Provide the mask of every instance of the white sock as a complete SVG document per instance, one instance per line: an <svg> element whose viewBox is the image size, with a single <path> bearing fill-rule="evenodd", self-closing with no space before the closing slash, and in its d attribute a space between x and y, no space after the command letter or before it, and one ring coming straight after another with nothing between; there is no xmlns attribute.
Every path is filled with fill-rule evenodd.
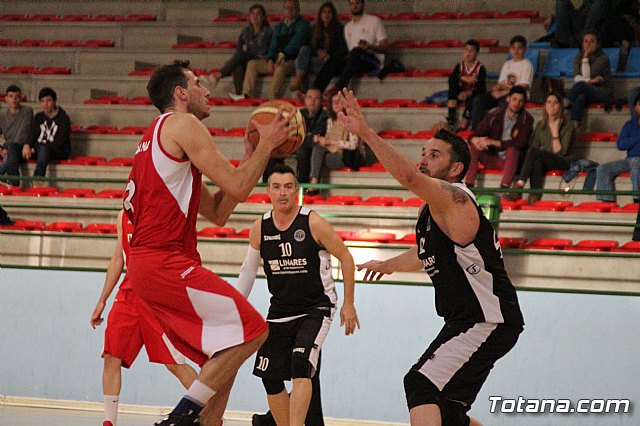
<svg viewBox="0 0 640 426"><path fill-rule="evenodd" d="M203 406L206 405L207 402L216 392L212 389L200 381L196 379L189 388L186 393L186 396L192 400L198 402Z"/></svg>
<svg viewBox="0 0 640 426"><path fill-rule="evenodd" d="M119 395L104 395L104 421L111 421L114 426L116 425L117 413L118 409Z"/></svg>

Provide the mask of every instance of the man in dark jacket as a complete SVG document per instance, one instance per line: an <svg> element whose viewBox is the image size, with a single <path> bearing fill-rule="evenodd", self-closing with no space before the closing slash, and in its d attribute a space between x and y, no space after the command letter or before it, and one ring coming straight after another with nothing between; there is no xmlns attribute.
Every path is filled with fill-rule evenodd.
<svg viewBox="0 0 640 426"><path fill-rule="evenodd" d="M533 128L534 117L524 108L527 98L526 90L520 86L514 86L510 91L507 97L507 105L487 115L474 132L469 141L471 160L470 166L465 178L465 183L470 187L474 186L478 170L478 162L482 163L486 168L503 170L503 176L500 183L500 187L509 187L513 178L517 172L520 159L526 151Z"/></svg>
<svg viewBox="0 0 640 426"><path fill-rule="evenodd" d="M71 129L71 124L70 117L63 108L57 105L57 94L52 88L44 87L39 92L38 97L42 110L35 115L33 137L30 144L37 161L36 168L34 172L34 176L45 176L48 163L52 161L66 160L69 158L71 147L70 137Z"/></svg>

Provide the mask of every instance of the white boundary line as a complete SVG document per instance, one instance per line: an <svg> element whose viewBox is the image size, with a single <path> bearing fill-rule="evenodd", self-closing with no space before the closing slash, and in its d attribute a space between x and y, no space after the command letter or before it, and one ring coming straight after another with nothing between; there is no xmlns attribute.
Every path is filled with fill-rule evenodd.
<svg viewBox="0 0 640 426"><path fill-rule="evenodd" d="M0 406L28 407L33 408L59 409L79 411L83 411L102 412L103 404L99 402L34 398L30 397L10 396L0 394ZM163 415L170 411L172 407L153 406L129 404L119 404L118 412L125 414ZM332 426L406 426L408 423L400 423L360 420L356 420L329 418L325 418L325 424ZM251 417L253 413L242 411L234 411L226 410L224 417L229 420L251 422Z"/></svg>

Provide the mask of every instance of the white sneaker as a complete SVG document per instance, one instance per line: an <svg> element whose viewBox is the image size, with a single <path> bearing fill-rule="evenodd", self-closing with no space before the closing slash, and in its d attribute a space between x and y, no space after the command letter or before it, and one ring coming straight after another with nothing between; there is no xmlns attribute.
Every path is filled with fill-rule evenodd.
<svg viewBox="0 0 640 426"><path fill-rule="evenodd" d="M228 96L235 102L242 100L243 100L246 98L244 94L237 95L233 93L228 93Z"/></svg>

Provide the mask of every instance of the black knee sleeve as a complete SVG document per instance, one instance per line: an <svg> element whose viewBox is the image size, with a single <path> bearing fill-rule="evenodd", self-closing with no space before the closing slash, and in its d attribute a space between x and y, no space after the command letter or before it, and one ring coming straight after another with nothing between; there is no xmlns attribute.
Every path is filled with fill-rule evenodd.
<svg viewBox="0 0 640 426"><path fill-rule="evenodd" d="M291 378L311 378L313 371L312 365L308 359L304 356L299 355L295 352L292 357L291 368Z"/></svg>
<svg viewBox="0 0 640 426"><path fill-rule="evenodd" d="M284 391L285 389L284 381L272 380L263 378L262 381L267 394L270 395L275 395L280 393Z"/></svg>
<svg viewBox="0 0 640 426"><path fill-rule="evenodd" d="M404 377L404 386L406 399L409 410L417 406L429 404L439 404L440 398L440 390L425 376L418 371L411 369Z"/></svg>

